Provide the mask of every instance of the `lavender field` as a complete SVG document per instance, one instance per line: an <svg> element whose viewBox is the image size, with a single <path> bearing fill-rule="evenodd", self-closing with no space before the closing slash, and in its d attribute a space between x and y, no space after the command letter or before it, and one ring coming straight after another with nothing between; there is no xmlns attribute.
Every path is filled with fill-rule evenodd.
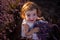
<svg viewBox="0 0 60 40"><path fill-rule="evenodd" d="M20 11L23 4L28 1L32 1L36 3L40 6L41 6L42 14L43 17L48 21L52 23L57 25L58 27L60 29L60 4L59 6L60 1L58 0L53 0L55 1L51 0L53 1L49 0L51 1L45 0L46 1L40 0L0 0L0 40L20 40L21 35L20 37L21 28L21 24L22 20L20 16ZM60 33L60 31L59 29L59 31Z"/></svg>

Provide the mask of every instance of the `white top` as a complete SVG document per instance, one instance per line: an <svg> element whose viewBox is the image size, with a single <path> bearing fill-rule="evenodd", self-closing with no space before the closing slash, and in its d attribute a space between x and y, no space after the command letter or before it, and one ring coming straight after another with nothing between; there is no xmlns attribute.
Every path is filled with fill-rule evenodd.
<svg viewBox="0 0 60 40"><path fill-rule="evenodd" d="M33 23L29 23L24 19L22 23L23 24L28 24L30 28L33 28ZM34 33L27 38L31 38L32 36L32 39L38 39L37 35L38 34ZM23 32L24 28L22 25L22 34L21 32L22 37L26 37L25 33Z"/></svg>

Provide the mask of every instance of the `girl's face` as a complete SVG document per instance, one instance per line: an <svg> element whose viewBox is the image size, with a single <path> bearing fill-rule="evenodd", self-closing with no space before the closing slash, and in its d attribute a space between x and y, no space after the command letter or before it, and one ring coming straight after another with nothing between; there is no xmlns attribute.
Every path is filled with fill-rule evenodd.
<svg viewBox="0 0 60 40"><path fill-rule="evenodd" d="M28 21L26 22L34 23L36 21L37 17L37 10L35 9L31 10L30 10L25 13L25 19Z"/></svg>

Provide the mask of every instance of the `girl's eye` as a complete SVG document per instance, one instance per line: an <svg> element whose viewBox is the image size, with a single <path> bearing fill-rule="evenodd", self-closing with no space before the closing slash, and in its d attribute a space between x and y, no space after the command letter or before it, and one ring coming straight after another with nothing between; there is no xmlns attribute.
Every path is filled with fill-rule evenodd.
<svg viewBox="0 0 60 40"><path fill-rule="evenodd" d="M31 15L26 15L29 17Z"/></svg>
<svg viewBox="0 0 60 40"><path fill-rule="evenodd" d="M33 14L34 17L36 14Z"/></svg>

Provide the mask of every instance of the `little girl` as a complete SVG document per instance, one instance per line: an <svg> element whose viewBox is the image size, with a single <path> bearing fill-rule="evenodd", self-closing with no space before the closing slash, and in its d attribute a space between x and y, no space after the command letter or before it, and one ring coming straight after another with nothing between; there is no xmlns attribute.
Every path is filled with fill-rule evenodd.
<svg viewBox="0 0 60 40"><path fill-rule="evenodd" d="M40 28L39 30L40 26L38 27L33 26L36 24L37 20L38 19L42 19L38 17L41 16L41 12L38 6L36 6L38 5L33 2L26 2L23 6L21 10L21 14L20 14L23 20L21 27L22 28L21 33L22 38L24 38L25 37L30 39L31 40L41 40L40 36L39 38L38 35L37 35L39 31L40 33ZM40 22L48 23L48 22L40 20Z"/></svg>
<svg viewBox="0 0 60 40"><path fill-rule="evenodd" d="M34 3L32 2L28 2L24 4L21 10L21 16L23 20L21 28L22 28L21 32L22 30L21 34L23 38L26 37L30 39L31 40L31 39L36 40L38 40L37 34L34 32L38 32L39 30L39 28L37 27L33 29L33 26L35 22L39 15L40 17L39 13L40 15L40 12L39 7Z"/></svg>

